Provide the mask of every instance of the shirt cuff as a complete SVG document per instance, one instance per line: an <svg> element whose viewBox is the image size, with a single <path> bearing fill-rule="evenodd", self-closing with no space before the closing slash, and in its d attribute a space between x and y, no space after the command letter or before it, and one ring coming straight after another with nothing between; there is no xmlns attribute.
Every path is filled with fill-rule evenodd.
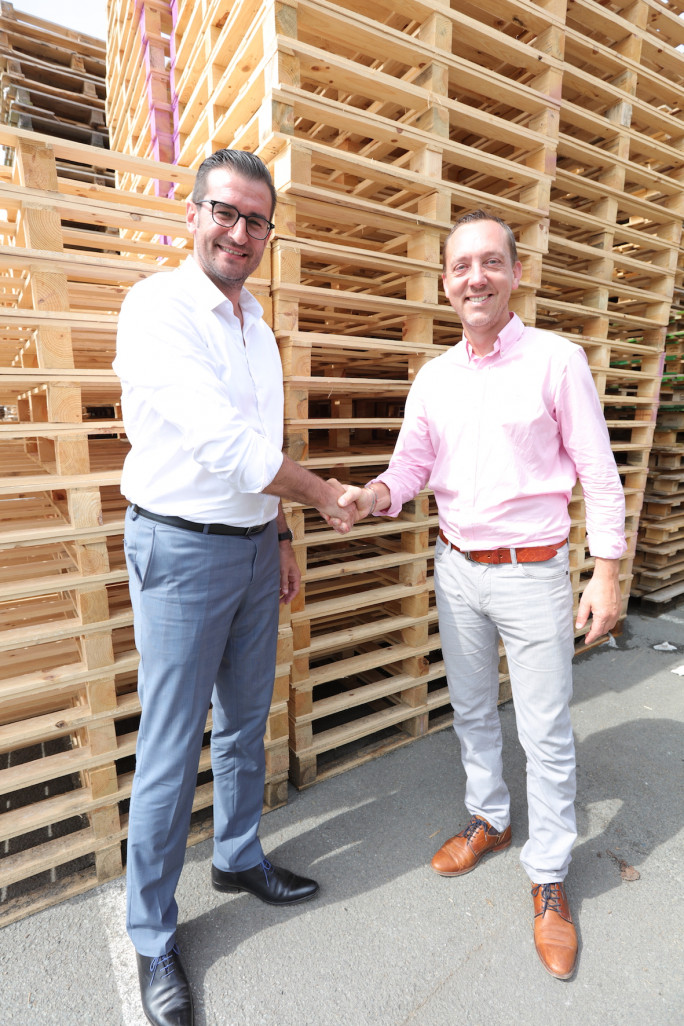
<svg viewBox="0 0 684 1026"><path fill-rule="evenodd" d="M588 545L591 556L594 557L609 559L619 559L627 552L627 546L624 537L617 537L613 534L594 532L588 538Z"/></svg>
<svg viewBox="0 0 684 1026"><path fill-rule="evenodd" d="M238 489L248 494L260 494L272 482L282 465L284 457L282 451L269 444L264 450L259 473L254 472L256 468L252 463L248 477L243 477Z"/></svg>
<svg viewBox="0 0 684 1026"><path fill-rule="evenodd" d="M392 481L392 476L390 472L385 472L367 483L370 484L377 482L385 484L390 492L391 503L389 507L381 510L373 512L373 516L391 517L395 517L401 512L403 503L395 500L395 495L399 495L399 487L398 483L393 486Z"/></svg>

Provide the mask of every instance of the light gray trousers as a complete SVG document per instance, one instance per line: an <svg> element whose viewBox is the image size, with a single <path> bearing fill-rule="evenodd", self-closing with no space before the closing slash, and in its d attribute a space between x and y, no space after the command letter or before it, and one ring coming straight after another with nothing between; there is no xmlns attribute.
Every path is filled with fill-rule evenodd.
<svg viewBox="0 0 684 1026"><path fill-rule="evenodd" d="M498 708L498 636L503 640L508 663L519 738L527 757L527 787L529 835L520 855L522 864L533 883L547 883L565 879L577 834L574 807L576 789L574 744L569 708L572 691L572 660L574 649L571 583L568 570L568 549L566 545L550 560L538 563L491 565L474 563L438 538L435 556L435 582L442 648L462 760L467 777L465 803L471 814L481 816L500 831L510 823L510 796L502 774L502 737Z"/></svg>

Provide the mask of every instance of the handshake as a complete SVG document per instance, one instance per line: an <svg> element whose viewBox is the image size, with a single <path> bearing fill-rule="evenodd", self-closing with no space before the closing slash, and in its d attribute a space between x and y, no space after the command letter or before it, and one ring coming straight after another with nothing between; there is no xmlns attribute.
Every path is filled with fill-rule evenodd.
<svg viewBox="0 0 684 1026"><path fill-rule="evenodd" d="M380 482L375 483L374 487L345 486L335 479L330 477L326 482L330 490L331 501L317 508L328 525L341 534L347 534L354 524L379 508L384 510L390 506L390 493L386 486Z"/></svg>

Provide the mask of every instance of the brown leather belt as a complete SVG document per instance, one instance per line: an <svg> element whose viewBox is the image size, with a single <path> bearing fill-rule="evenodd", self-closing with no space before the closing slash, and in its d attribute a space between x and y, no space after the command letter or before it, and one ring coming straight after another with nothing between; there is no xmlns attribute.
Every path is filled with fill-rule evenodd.
<svg viewBox="0 0 684 1026"><path fill-rule="evenodd" d="M469 551L462 550L449 540L440 528L439 537L456 551L464 555L467 559L484 564L509 564L513 562L511 554L514 550L517 561L523 563L544 561L552 558L565 545L566 541L553 545L534 547L524 547L515 549L501 548L491 550Z"/></svg>

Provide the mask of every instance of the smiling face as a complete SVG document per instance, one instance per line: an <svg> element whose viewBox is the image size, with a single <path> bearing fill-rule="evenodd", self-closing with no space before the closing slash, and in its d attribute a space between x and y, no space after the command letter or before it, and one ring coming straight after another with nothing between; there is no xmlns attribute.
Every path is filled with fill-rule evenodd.
<svg viewBox="0 0 684 1026"><path fill-rule="evenodd" d="M209 204L197 204L188 199L186 207L186 222L194 238L194 256L203 271L237 308L241 289L245 281L258 267L268 240L256 240L247 234L245 221L242 217L229 229L214 223ZM215 168L207 175L204 199L217 200L236 207L242 215L259 215L270 221L272 213L272 197L268 186L262 181L249 179L228 168Z"/></svg>
<svg viewBox="0 0 684 1026"><path fill-rule="evenodd" d="M509 303L511 292L518 287L522 273L520 261L513 264L504 227L493 221L481 220L467 223L458 228L447 241L443 279L444 291L452 307L460 317L466 337L477 354L481 356L491 351L498 335L510 318Z"/></svg>

